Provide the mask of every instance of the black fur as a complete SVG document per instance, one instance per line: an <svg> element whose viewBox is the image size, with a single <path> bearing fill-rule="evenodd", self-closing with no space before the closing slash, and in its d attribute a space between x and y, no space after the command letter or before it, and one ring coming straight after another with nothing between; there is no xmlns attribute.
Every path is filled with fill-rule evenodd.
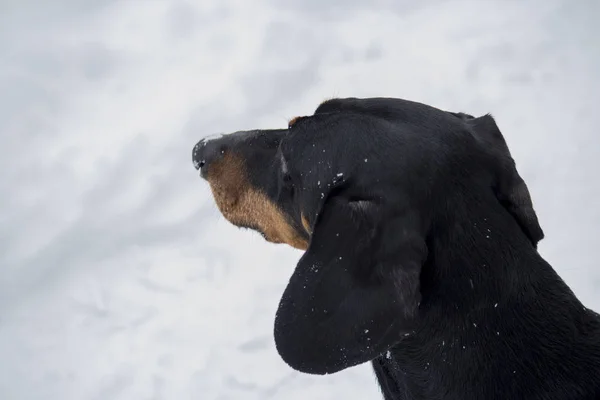
<svg viewBox="0 0 600 400"><path fill-rule="evenodd" d="M543 236L526 184L520 176L502 135L491 115L475 118L467 114L446 112L420 103L388 98L358 99L332 99L319 106L314 115L297 119L288 130L241 132L219 140L245 159L250 180L287 214L293 227L302 227L301 215L309 221L311 235L308 248L299 261L284 292L275 319L274 336L277 349L284 361L296 370L313 374L334 373L365 362L372 362L384 399L506 400L600 399L600 316L585 308L535 248Z"/></svg>

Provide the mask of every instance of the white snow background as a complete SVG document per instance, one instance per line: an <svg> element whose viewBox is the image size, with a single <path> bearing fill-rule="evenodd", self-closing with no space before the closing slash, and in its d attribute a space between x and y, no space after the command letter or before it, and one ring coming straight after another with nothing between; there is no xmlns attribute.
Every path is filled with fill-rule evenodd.
<svg viewBox="0 0 600 400"><path fill-rule="evenodd" d="M334 96L394 96L420 101L448 110L494 115L529 186L546 237L539 249L588 307L600 310L600 272L598 265L600 210L600 2L592 0L418 1L216 0L212 1L5 0L0 8L0 400L274 399L380 399L375 379L368 364L325 377L296 374L276 354L271 332L276 306L301 252L285 246L265 243L258 234L234 228L219 215L208 189L192 166L191 148L204 135L243 129L285 127L289 117L311 113L321 100Z"/></svg>

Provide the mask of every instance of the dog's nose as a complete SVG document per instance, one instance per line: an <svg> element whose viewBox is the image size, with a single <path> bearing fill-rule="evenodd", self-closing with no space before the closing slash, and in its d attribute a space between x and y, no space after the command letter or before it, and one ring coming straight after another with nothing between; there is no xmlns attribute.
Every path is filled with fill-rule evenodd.
<svg viewBox="0 0 600 400"><path fill-rule="evenodd" d="M193 147L192 158L195 169L200 170L202 178L206 178L206 172L211 164L218 159L222 157L226 150L224 143L217 138L203 138Z"/></svg>

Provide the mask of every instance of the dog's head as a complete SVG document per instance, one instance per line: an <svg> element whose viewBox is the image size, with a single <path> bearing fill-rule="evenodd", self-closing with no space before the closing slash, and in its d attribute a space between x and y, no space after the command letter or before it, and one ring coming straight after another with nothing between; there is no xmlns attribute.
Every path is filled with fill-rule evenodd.
<svg viewBox="0 0 600 400"><path fill-rule="evenodd" d="M502 135L491 116L476 118L466 114L446 112L420 103L386 98L360 99L331 99L321 104L313 115L294 118L286 129L243 131L200 141L193 149L193 163L208 182L221 213L233 224L258 231L270 242L287 244L305 251L283 295L276 319L275 337L279 352L288 363L298 370L315 373L333 372L372 359L397 341L401 331L416 314L421 297L419 282L421 268L428 255L427 245L436 215L450 206L466 190L480 192L508 211L534 247L543 236L526 186L518 173Z"/></svg>

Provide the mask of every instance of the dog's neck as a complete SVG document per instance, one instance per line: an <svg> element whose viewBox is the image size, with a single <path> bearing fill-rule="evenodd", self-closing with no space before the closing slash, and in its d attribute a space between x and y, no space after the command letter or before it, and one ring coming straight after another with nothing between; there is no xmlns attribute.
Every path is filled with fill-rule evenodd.
<svg viewBox="0 0 600 400"><path fill-rule="evenodd" d="M496 308L503 303L523 303L548 293L559 293L577 302L574 295L553 269L540 255L537 250L512 216L499 203L496 207L480 206L475 203L454 207L441 219L442 223L433 227L428 242L429 256L422 273L422 290L425 302L446 299L450 308L467 307L476 308L492 306Z"/></svg>
<svg viewBox="0 0 600 400"><path fill-rule="evenodd" d="M586 330L598 330L597 325L590 324L590 315L552 268L540 255L512 217L501 209L491 211L465 206L464 210L457 209L438 227L434 227L428 243L429 256L421 276L422 299L419 320L415 331L403 338L381 362L390 363L396 375L393 380L411 382L418 394L420 384L430 388L434 385L442 393L450 389L442 382L450 376L457 386L471 382L476 373L482 379L505 381L522 378L527 369L538 366L537 354L548 354L548 348L552 348L553 360L559 360L561 355L568 354L577 342L576 335L587 335ZM490 359L490 348L504 353L497 359ZM471 371L456 371L455 367L471 365ZM548 368L558 368L556 364L548 364ZM522 374L519 378L513 377L513 372ZM562 377L567 382L572 378L566 375ZM545 332L541 338L538 332Z"/></svg>
<svg viewBox="0 0 600 400"><path fill-rule="evenodd" d="M519 398L513 388L529 387L532 393L541 393L548 388L543 382L530 380L528 372L540 368L547 368L558 386L568 387L578 380L593 380L596 372L583 367L576 370L564 369L562 364L574 355L581 358L587 342L600 332L600 323L577 299L568 287L541 256L513 218L499 206L497 210L465 204L464 208L454 207L440 225L433 227L428 243L429 256L421 276L422 301L416 330L404 336L397 345L374 362L376 372L389 398L403 398L410 393L411 398L470 398L509 398ZM600 351L588 357L600 357ZM485 382L482 386L473 382Z"/></svg>

